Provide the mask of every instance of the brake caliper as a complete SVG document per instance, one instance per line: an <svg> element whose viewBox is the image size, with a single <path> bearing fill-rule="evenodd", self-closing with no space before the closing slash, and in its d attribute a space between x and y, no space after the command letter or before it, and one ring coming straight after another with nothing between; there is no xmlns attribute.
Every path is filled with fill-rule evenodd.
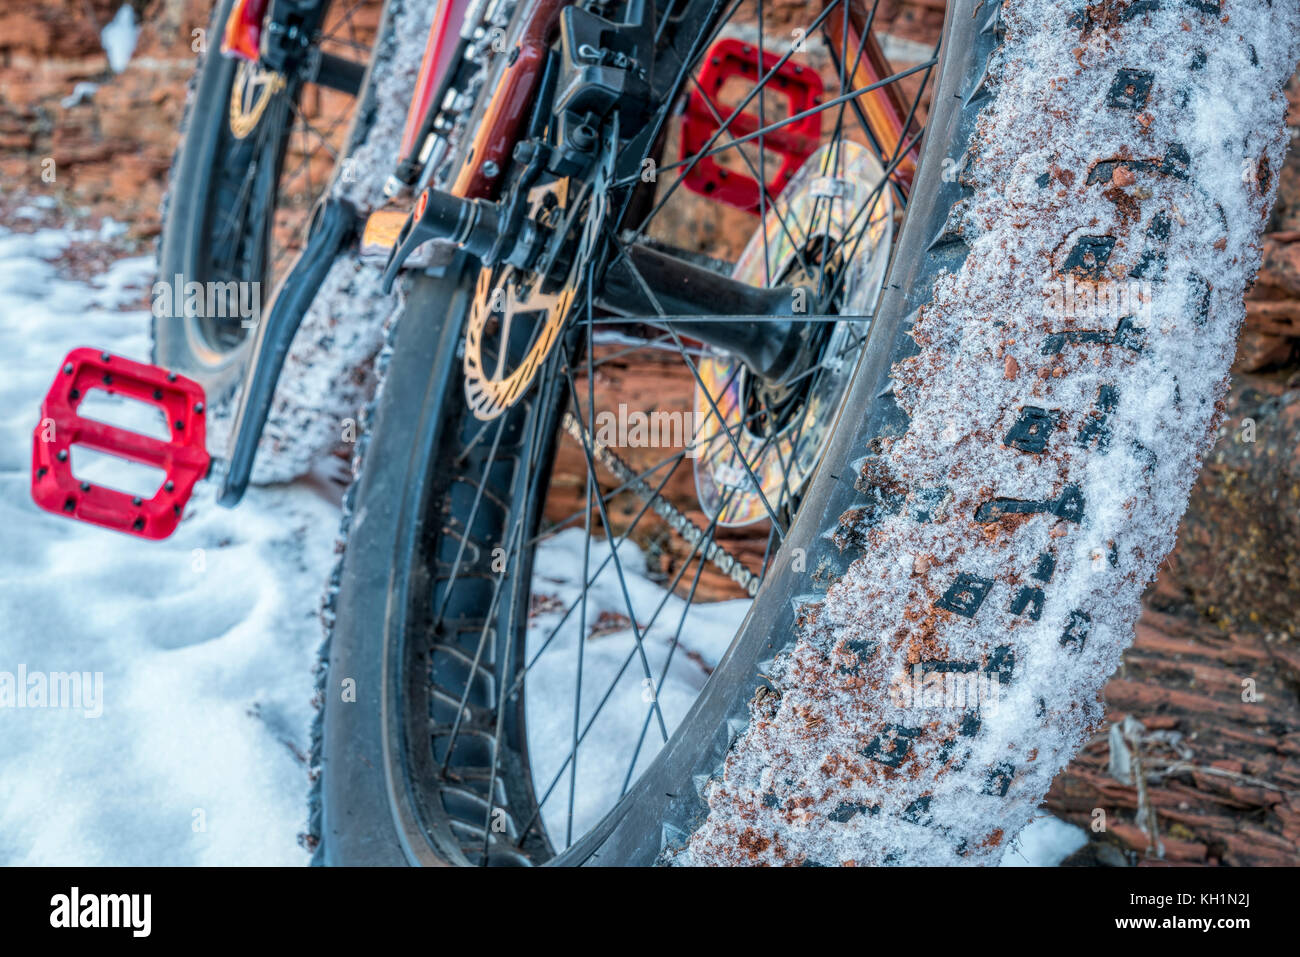
<svg viewBox="0 0 1300 957"><path fill-rule="evenodd" d="M41 419L33 435L32 493L35 503L44 510L149 539L164 539L174 531L196 483L208 474L210 458L205 448L204 390L198 383L162 368L87 348L70 351L42 404ZM72 472L71 447L76 445L162 470L166 475L155 494L147 499L77 479ZM92 388L129 398L161 409L172 437L166 441L78 415L76 407Z"/></svg>
<svg viewBox="0 0 1300 957"><path fill-rule="evenodd" d="M737 38L719 39L705 56L699 82L690 94L681 128L681 160L687 164L697 154L727 147L732 139L754 134L760 129L760 115L753 100L727 124L735 108L719 95L734 76L744 80L747 95L782 59L775 54L764 50L761 65L758 48ZM761 142L763 149L781 158L774 172L762 171L768 178L766 189L769 198L777 196L820 143L821 113L815 113L764 133ZM684 176L684 185L693 192L757 215L760 211L759 181L747 173L724 167L714 156L704 156ZM765 107L772 96L787 103L788 113L763 110L764 130L818 106L825 87L816 70L785 60L765 85ZM716 135L724 123L727 131Z"/></svg>

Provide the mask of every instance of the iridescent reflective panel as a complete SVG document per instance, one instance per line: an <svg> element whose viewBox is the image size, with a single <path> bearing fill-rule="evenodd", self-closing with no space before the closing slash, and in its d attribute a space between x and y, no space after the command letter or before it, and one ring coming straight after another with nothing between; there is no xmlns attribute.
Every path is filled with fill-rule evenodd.
<svg viewBox="0 0 1300 957"><path fill-rule="evenodd" d="M726 500L717 524L726 527L744 526L768 517L763 497L775 512L792 499L813 472L854 369L869 321L834 321L819 365L799 387L803 397L794 415L772 434L759 434L752 410L746 421L746 407L753 388L747 368L727 354L714 353L699 362L702 387L697 385L695 403L698 455L695 464L696 489L703 509L712 518ZM873 152L855 142L824 145L811 156L769 208L763 224L743 251L732 276L756 287L791 282L817 286L817 276L804 276L797 250L828 249L846 261L836 267L844 275L838 315L867 317L874 308L887 266L896 213L889 188L879 188L884 174ZM764 496L756 491L751 472Z"/></svg>

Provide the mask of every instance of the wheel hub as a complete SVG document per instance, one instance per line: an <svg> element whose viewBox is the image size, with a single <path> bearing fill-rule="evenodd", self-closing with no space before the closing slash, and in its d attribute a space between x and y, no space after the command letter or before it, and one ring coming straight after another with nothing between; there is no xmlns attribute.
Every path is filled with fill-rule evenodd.
<svg viewBox="0 0 1300 957"><path fill-rule="evenodd" d="M696 491L703 510L722 527L742 527L768 517L768 504L775 512L791 506L816 465L850 378L867 323L882 284L892 242L895 209L879 163L869 149L848 141L818 149L802 166L778 198L739 259L731 278L756 286L771 285L807 268L807 254L817 247L827 276L820 285L837 290L832 298L841 320L810 314L802 326L806 331L803 371L777 382L760 377L733 355L717 353L700 361L695 403L699 453L695 461Z"/></svg>

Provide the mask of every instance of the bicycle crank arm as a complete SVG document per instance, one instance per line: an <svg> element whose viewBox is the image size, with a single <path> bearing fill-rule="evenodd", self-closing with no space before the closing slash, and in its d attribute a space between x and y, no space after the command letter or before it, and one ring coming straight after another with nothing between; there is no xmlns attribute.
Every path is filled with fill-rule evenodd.
<svg viewBox="0 0 1300 957"><path fill-rule="evenodd" d="M282 367L295 334L340 249L353 238L359 217L354 206L345 200L330 198L322 201L315 212L307 245L281 283L255 334L249 372L245 376L231 429L227 467L218 495L218 503L233 508L241 499L248 485L258 446Z"/></svg>

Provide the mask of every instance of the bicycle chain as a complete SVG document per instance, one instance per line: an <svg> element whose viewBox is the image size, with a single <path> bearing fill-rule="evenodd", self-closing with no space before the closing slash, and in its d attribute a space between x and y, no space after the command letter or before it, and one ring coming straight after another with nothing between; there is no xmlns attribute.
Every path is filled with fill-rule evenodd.
<svg viewBox="0 0 1300 957"><path fill-rule="evenodd" d="M617 480L650 506L673 530L694 548L706 533L684 513L659 493L651 490L637 472L610 448L594 438L590 438L572 411L566 411L562 420L563 429L578 443L591 449L593 458L613 474ZM752 597L756 596L762 577L754 574L741 559L713 539L704 549L704 558Z"/></svg>

